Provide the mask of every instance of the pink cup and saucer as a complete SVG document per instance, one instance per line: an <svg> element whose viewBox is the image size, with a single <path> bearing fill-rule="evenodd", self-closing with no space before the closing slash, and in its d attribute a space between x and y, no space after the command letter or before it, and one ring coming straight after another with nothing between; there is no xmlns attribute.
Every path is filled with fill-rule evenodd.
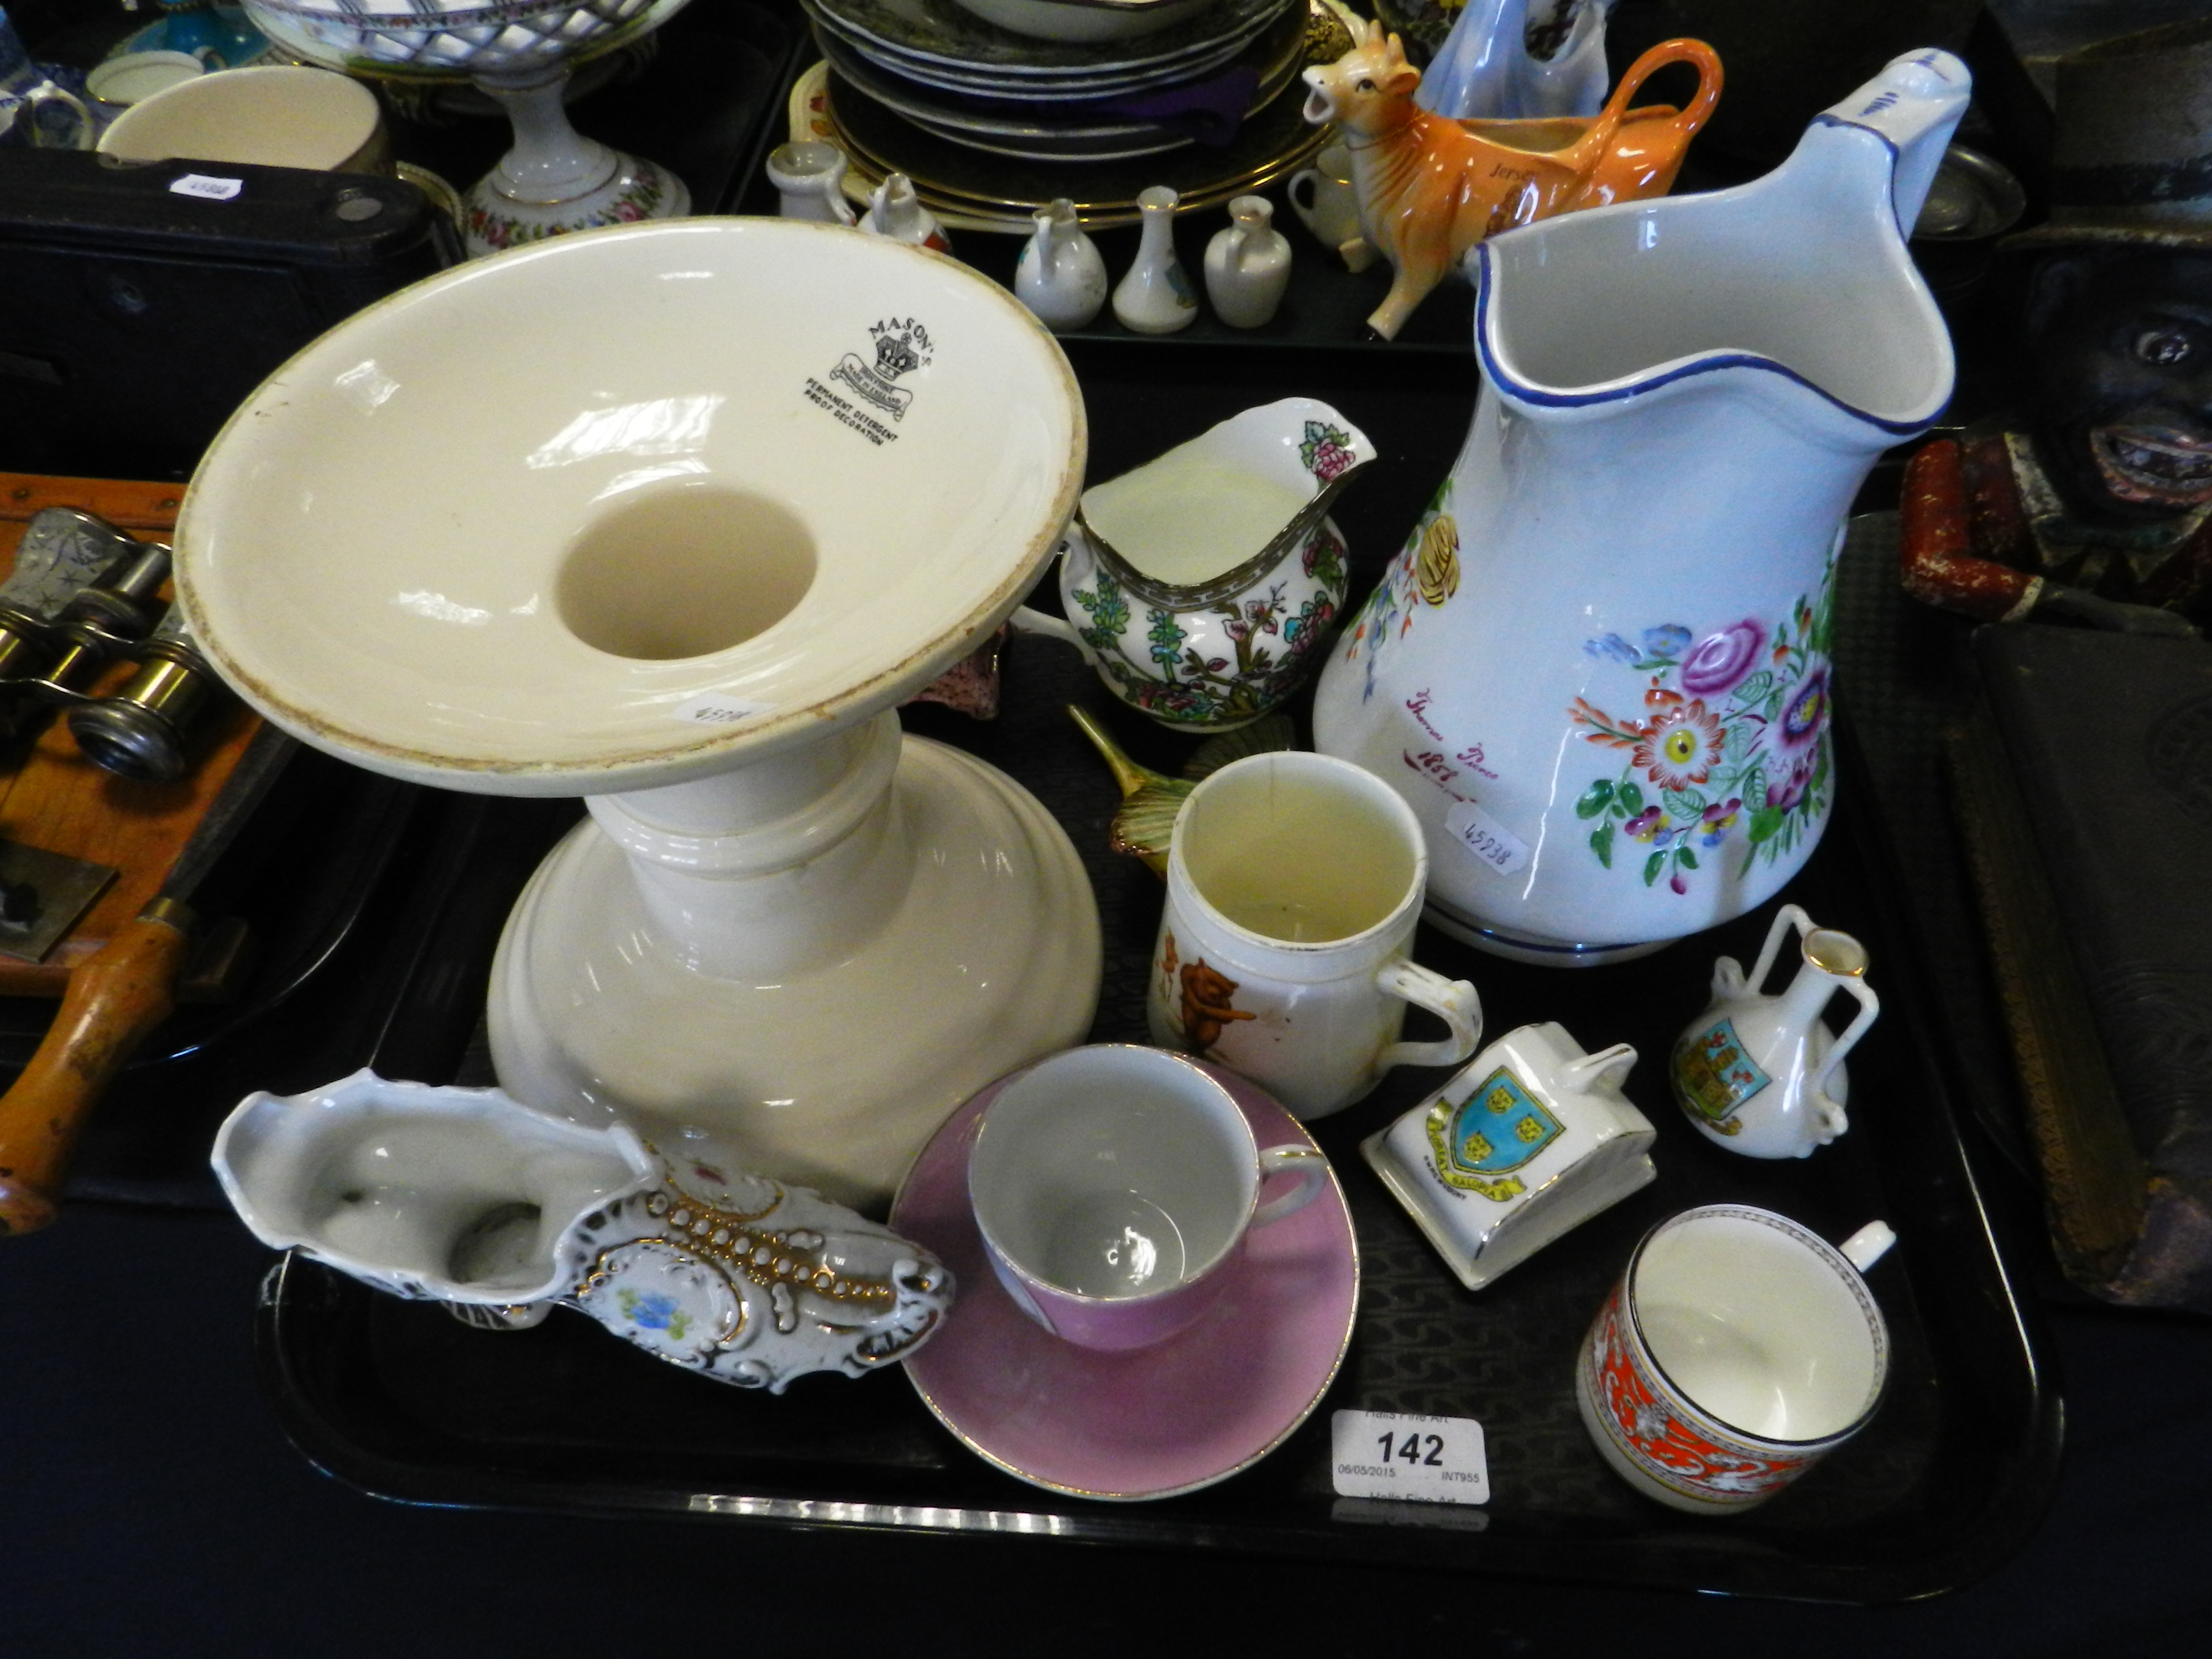
<svg viewBox="0 0 2212 1659"><path fill-rule="evenodd" d="M936 1339L908 1362L907 1370L927 1406L970 1450L1019 1479L1049 1491L1133 1502L1201 1489L1248 1468L1283 1442L1321 1403L1349 1345L1358 1297L1358 1265L1350 1216L1336 1179L1297 1121L1260 1088L1211 1065L1127 1046L1072 1051L992 1084L956 1112L922 1152L893 1205L892 1225L943 1259L962 1285L960 1302ZM1046 1320L1068 1323L1062 1306L1041 1315L1018 1267L994 1256L975 1212L995 1212L987 1176L971 1198L971 1158L986 1112L1007 1091L1036 1092L1040 1075L1061 1079L1072 1103L1099 1097L1098 1086L1123 1080L1150 1081L1187 1096L1201 1113L1217 1102L1243 1158L1256 1147L1266 1181L1254 1183L1234 1247L1191 1272L1206 1279L1203 1309L1188 1326L1139 1347L1085 1346L1046 1329ZM1122 1322L1133 1328L1150 1291L1131 1295ZM1296 1201L1301 1179L1314 1192L1310 1202Z"/></svg>

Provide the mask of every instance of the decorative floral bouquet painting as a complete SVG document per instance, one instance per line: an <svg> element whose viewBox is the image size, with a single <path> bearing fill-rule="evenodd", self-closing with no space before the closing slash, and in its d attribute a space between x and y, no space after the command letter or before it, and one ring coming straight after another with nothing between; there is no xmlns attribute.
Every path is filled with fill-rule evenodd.
<svg viewBox="0 0 2212 1659"><path fill-rule="evenodd" d="M1577 696L1568 714L1588 742L1621 754L1619 774L1592 781L1576 803L1578 817L1597 822L1588 840L1593 854L1609 869L1620 854L1640 854L1645 885L1666 877L1674 891L1685 894L1702 857L1718 858L1733 844L1743 848L1741 869L1790 851L1822 820L1832 786L1830 721L1832 562L1814 598L1802 597L1778 626L1746 618L1698 640L1679 623L1647 628L1636 643L1610 633L1586 642L1585 653L1645 677L1639 716L1620 718Z"/></svg>

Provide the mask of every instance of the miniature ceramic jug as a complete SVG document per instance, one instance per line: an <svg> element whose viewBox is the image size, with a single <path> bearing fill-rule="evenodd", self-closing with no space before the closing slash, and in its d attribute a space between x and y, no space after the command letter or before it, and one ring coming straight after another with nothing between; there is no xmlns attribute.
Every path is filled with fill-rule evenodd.
<svg viewBox="0 0 2212 1659"><path fill-rule="evenodd" d="M1243 329L1261 327L1273 319L1289 283L1292 256L1289 242L1272 227L1273 204L1263 197L1242 196L1229 204L1232 223L1210 240L1203 264L1207 295L1218 319L1229 326Z"/></svg>
<svg viewBox="0 0 2212 1659"><path fill-rule="evenodd" d="M1112 294L1115 319L1133 331L1148 334L1170 334L1188 326L1198 316L1198 301L1193 284L1176 253L1172 225L1179 196L1170 186L1155 185L1142 191L1137 198L1141 216L1140 244L1135 260Z"/></svg>
<svg viewBox="0 0 2212 1659"><path fill-rule="evenodd" d="M1802 907L1783 906L1747 981L1736 960L1723 956L1715 964L1711 1004L1676 1041L1669 1077L1676 1100L1701 1133L1731 1151L1764 1158L1807 1156L1845 1132L1848 1079L1843 1060L1879 1015L1879 1000L1865 981L1868 955L1855 938L1814 925ZM1800 941L1802 962L1787 989L1773 996L1762 992L1784 938L1794 927ZM1838 990L1852 995L1859 1012L1839 1037L1832 1035L1821 1015Z"/></svg>
<svg viewBox="0 0 2212 1659"><path fill-rule="evenodd" d="M1015 285L1017 297L1052 331L1058 333L1085 327L1095 319L1106 303L1109 284L1105 264L1095 244L1083 230L1072 200L1061 197L1032 215L1036 228L1018 256Z"/></svg>
<svg viewBox="0 0 2212 1659"><path fill-rule="evenodd" d="M1610 0L1554 0L1547 16L1552 27L1558 28L1560 11L1571 12L1563 39L1549 58L1538 58L1528 50L1529 0L1473 0L1464 6L1413 94L1422 109L1455 118L1498 119L1595 115L1605 101L1608 77L1605 50L1606 15Z"/></svg>
<svg viewBox="0 0 2212 1659"><path fill-rule="evenodd" d="M779 216L852 226L857 222L854 211L842 193L842 180L848 167L847 157L832 144L811 141L784 144L771 151L764 164L769 178L780 194Z"/></svg>
<svg viewBox="0 0 2212 1659"><path fill-rule="evenodd" d="M664 1157L621 1124L592 1129L528 1109L501 1092L387 1081L366 1070L303 1096L250 1096L222 1125L211 1159L225 1194L251 1230L272 1248L296 1249L404 1298L441 1300L471 1324L517 1328L537 1324L556 1303L577 1308L652 1354L726 1382L780 1393L794 1376L819 1370L859 1376L903 1357L937 1329L953 1296L951 1274L925 1250L817 1194L738 1170L707 1136L691 1139L680 1157Z"/></svg>
<svg viewBox="0 0 2212 1659"><path fill-rule="evenodd" d="M1352 154L1341 145L1329 145L1317 154L1313 166L1293 174L1285 187L1285 195L1297 216L1318 241L1340 256L1347 269L1356 273L1369 269L1378 255L1366 240L1360 222L1357 191L1353 185Z"/></svg>
<svg viewBox="0 0 2212 1659"><path fill-rule="evenodd" d="M862 231L904 244L950 253L951 239L927 209L921 202L908 175L893 171L871 192L871 206L858 225Z"/></svg>
<svg viewBox="0 0 2212 1659"><path fill-rule="evenodd" d="M1835 789L1828 730L1833 560L1850 502L1878 453L1931 423L1950 396L1954 365L1947 329L1904 241L1969 93L1966 66L1946 52L1907 55L1812 125L1790 161L1766 178L1724 191L1601 207L1545 221L1480 246L1476 342L1483 396L1455 468L1323 670L1314 712L1316 746L1385 775L1413 805L1431 839L1431 917L1456 936L1529 962L1571 963L1624 958L1722 922L1761 903L1793 875L1818 842Z"/></svg>
<svg viewBox="0 0 2212 1659"><path fill-rule="evenodd" d="M1348 580L1345 544L1326 512L1376 452L1371 441L1328 404L1293 398L1245 411L1142 467L1085 491L1061 547L1059 586L1067 622L1022 607L1012 619L1018 628L1060 638L1077 647L1119 698L1164 724L1183 730L1231 731L1267 714L1302 683L1341 611Z"/></svg>

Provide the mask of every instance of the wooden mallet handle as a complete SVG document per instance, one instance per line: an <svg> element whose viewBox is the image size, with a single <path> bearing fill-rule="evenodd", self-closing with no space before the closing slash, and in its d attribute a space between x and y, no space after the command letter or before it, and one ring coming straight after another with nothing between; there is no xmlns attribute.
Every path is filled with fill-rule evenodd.
<svg viewBox="0 0 2212 1659"><path fill-rule="evenodd" d="M0 1100L0 1235L35 1231L54 1221L71 1151L83 1118L143 1039L168 1015L189 945L192 913L182 903L159 898L73 970L52 1025L20 1076Z"/></svg>

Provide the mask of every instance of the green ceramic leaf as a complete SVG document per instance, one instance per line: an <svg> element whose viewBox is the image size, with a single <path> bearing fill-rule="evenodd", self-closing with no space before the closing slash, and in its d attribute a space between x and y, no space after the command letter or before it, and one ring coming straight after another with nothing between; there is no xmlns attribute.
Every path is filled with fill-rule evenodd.
<svg viewBox="0 0 2212 1659"><path fill-rule="evenodd" d="M1591 785L1577 801L1575 810L1577 817L1585 819L1594 817L1603 812L1613 798L1613 787L1611 781L1601 779Z"/></svg>
<svg viewBox="0 0 2212 1659"><path fill-rule="evenodd" d="M1618 799L1632 817L1638 815L1645 810L1646 803L1641 787L1632 781L1620 785L1618 793Z"/></svg>
<svg viewBox="0 0 2212 1659"><path fill-rule="evenodd" d="M1648 886L1653 885L1667 862L1667 854L1663 852L1654 852L1646 861L1643 874L1644 884Z"/></svg>
<svg viewBox="0 0 2212 1659"><path fill-rule="evenodd" d="M1592 833L1589 838L1589 844L1603 866L1612 868L1614 826L1609 823Z"/></svg>
<svg viewBox="0 0 2212 1659"><path fill-rule="evenodd" d="M1194 781L1177 779L1146 784L1125 799L1110 825L1111 843L1116 850L1142 856L1166 857L1177 815L1195 786Z"/></svg>

